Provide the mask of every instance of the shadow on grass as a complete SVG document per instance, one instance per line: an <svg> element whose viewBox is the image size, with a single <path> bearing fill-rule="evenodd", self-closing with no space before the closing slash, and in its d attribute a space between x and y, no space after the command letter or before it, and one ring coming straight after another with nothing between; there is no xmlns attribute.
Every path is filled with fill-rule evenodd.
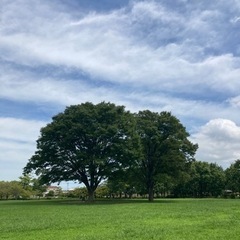
<svg viewBox="0 0 240 240"><path fill-rule="evenodd" d="M105 205L122 204L157 204L168 203L172 203L176 202L176 200L164 199L156 199L152 202L150 202L146 199L98 199L93 202L84 201L78 200L74 199L76 200L69 200L62 201L62 204L75 204L92 205Z"/></svg>
<svg viewBox="0 0 240 240"><path fill-rule="evenodd" d="M3 205L30 205L28 206L41 205L46 206L57 205L61 206L62 205L103 205L124 204L163 204L178 203L177 199L156 199L152 202L150 202L146 199L98 199L93 202L84 201L77 199L40 199L36 200L8 200L0 201L0 208L2 204Z"/></svg>

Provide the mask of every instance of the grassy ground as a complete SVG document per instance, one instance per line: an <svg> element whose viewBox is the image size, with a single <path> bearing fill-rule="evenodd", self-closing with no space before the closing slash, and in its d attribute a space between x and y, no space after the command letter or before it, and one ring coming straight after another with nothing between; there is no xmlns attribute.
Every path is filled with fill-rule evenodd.
<svg viewBox="0 0 240 240"><path fill-rule="evenodd" d="M155 239L193 240L204 239L239 239L240 233L240 200L206 199L199 200L195 199L175 200L157 200L153 203L149 203L144 200L124 201L103 201L92 204L82 203L78 201L60 200L36 201L0 201L0 239L23 240L50 240L54 239L59 240L78 240L82 239L86 240L137 239L142 239L146 240Z"/></svg>

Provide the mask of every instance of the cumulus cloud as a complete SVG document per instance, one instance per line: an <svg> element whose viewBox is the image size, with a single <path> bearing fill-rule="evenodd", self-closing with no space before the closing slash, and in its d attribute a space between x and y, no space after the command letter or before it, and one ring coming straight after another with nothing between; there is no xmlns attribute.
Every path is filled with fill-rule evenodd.
<svg viewBox="0 0 240 240"><path fill-rule="evenodd" d="M191 138L193 142L199 143L199 149L196 156L198 160L210 162L215 162L220 165L224 167L228 167L231 163L240 158L240 151L239 147L240 137L240 126L236 125L233 121L226 119L212 119L208 123L201 127L197 133L193 134Z"/></svg>

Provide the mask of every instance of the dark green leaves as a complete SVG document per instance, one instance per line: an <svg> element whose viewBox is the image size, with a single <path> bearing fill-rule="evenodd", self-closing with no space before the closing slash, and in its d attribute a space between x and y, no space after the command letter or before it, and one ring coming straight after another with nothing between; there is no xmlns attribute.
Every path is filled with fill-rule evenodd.
<svg viewBox="0 0 240 240"><path fill-rule="evenodd" d="M37 150L29 161L24 169L25 174L33 171L40 176L41 181L45 183L73 180L76 180L85 184L90 195L92 195L100 182L104 179L111 177L117 172L133 172L135 170L143 175L145 180L153 187L155 179L161 173L171 172L173 174L175 170L183 167L186 162L191 160L197 148L187 139L188 134L178 119L167 112L155 113L148 110L133 114L125 110L124 106L116 106L115 104L103 102L95 105L88 102L86 103L67 107L64 112L53 117L51 123L41 129L41 135L37 141Z"/></svg>
<svg viewBox="0 0 240 240"><path fill-rule="evenodd" d="M65 180L76 180L85 184L91 194L92 194L100 182L105 178L109 176L111 172L123 166L127 166L126 161L130 162L133 145L132 142L134 138L134 119L132 115L125 110L123 106L117 106L113 104L103 102L96 105L89 103L67 107L65 111L53 117L52 122L45 127L41 129L41 135L37 142L37 151L29 161L24 170L26 172L36 171L34 172L41 176L42 181L47 183Z"/></svg>

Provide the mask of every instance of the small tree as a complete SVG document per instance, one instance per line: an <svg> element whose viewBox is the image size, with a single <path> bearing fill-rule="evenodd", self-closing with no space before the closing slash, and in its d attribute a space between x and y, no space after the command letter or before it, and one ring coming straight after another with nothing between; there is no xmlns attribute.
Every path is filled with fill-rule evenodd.
<svg viewBox="0 0 240 240"><path fill-rule="evenodd" d="M109 189L106 183L102 183L104 184L99 185L97 189L96 190L96 197L99 198L105 198L109 196Z"/></svg>
<svg viewBox="0 0 240 240"><path fill-rule="evenodd" d="M10 185L10 192L12 196L16 199L20 198L20 197L24 192L24 190L20 183L16 181L12 181Z"/></svg>
<svg viewBox="0 0 240 240"><path fill-rule="evenodd" d="M85 200L86 199L88 195L88 191L87 191L86 187L81 187L79 188L75 188L75 189L68 192L68 197L78 198L82 200Z"/></svg>
<svg viewBox="0 0 240 240"><path fill-rule="evenodd" d="M40 198L41 196L42 198L45 191L46 193L47 187L47 186L42 184L40 181L40 179L36 178L32 179L33 186L32 187L32 188L35 195L36 196Z"/></svg>
<svg viewBox="0 0 240 240"><path fill-rule="evenodd" d="M55 196L55 192L52 190L51 190L45 195L48 197L54 197Z"/></svg>
<svg viewBox="0 0 240 240"><path fill-rule="evenodd" d="M0 181L0 199L8 199L11 194L11 189L10 182Z"/></svg>

